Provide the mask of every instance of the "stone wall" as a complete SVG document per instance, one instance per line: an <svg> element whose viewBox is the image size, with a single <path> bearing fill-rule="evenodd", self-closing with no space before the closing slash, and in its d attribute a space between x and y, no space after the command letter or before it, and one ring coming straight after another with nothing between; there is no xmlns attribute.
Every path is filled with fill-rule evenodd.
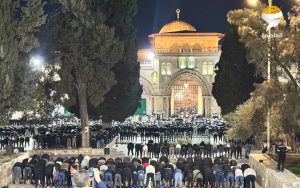
<svg viewBox="0 0 300 188"><path fill-rule="evenodd" d="M9 157L6 158L8 159L3 160L0 165L0 187L7 186L8 184L12 182L12 177L11 170L15 162L21 162L25 159L29 157L29 153L23 153L21 154L16 155Z"/></svg>
<svg viewBox="0 0 300 188"><path fill-rule="evenodd" d="M276 162L267 156L263 154L251 154L250 157L250 166L256 171L257 175L257 183L263 187L264 188L299 188L300 186L300 178L295 175L289 171L285 169L285 171L283 172L277 172L276 169ZM261 160L263 162L258 162Z"/></svg>

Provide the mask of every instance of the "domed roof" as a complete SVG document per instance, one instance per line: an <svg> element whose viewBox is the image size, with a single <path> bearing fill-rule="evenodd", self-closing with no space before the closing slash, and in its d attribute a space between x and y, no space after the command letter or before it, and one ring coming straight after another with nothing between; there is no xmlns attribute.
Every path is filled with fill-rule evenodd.
<svg viewBox="0 0 300 188"><path fill-rule="evenodd" d="M184 21L182 21L178 19L179 20L175 20L169 23L162 27L162 28L159 33L167 33L171 32L186 31L196 31L195 27L194 27L188 23Z"/></svg>
<svg viewBox="0 0 300 188"><path fill-rule="evenodd" d="M179 20L180 16L180 9L176 9L177 19L178 20L175 20L167 24L161 29L159 33L166 33L182 31L196 31L196 30L193 26L186 22Z"/></svg>

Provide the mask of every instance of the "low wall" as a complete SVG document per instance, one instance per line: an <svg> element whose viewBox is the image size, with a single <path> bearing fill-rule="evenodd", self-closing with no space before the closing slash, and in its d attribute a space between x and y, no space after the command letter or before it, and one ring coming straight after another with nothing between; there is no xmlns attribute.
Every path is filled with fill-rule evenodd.
<svg viewBox="0 0 300 188"><path fill-rule="evenodd" d="M250 157L250 166L256 171L257 175L256 182L264 188L299 188L300 186L300 178L295 175L288 170L286 168L284 172L278 172L276 171L277 163L269 157L263 154L251 154ZM264 162L259 162L259 160L261 160Z"/></svg>
<svg viewBox="0 0 300 188"><path fill-rule="evenodd" d="M6 186L12 182L12 177L11 170L15 162L21 162L25 159L35 154L42 155L40 154L48 153L51 157L60 156L76 156L76 158L79 154L93 156L97 156L99 157L104 155L104 149L81 148L80 148L78 149L52 149L46 150L48 149L40 150L34 150L23 153L16 154L12 156L9 156L1 161L0 168L0 188L4 186ZM115 137L112 141L111 143L107 144L106 148L110 148L114 146L118 138L119 137Z"/></svg>
<svg viewBox="0 0 300 188"><path fill-rule="evenodd" d="M21 162L25 159L29 157L29 153L27 152L25 153L24 153L12 156L11 157L7 157L7 159L4 159L0 165L0 187L6 186L12 182L12 175L11 170L13 166L16 162Z"/></svg>
<svg viewBox="0 0 300 188"><path fill-rule="evenodd" d="M107 144L106 148L111 148L112 147L118 142L119 138L117 135L112 141L113 142L111 142L108 144Z"/></svg>

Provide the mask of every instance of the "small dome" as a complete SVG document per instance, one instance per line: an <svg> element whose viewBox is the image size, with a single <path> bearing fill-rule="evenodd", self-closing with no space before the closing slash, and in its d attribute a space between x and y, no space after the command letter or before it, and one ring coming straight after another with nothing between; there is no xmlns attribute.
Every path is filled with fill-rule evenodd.
<svg viewBox="0 0 300 188"><path fill-rule="evenodd" d="M276 6L270 6L266 7L263 11L263 14L276 14L281 12L281 9Z"/></svg>
<svg viewBox="0 0 300 188"><path fill-rule="evenodd" d="M160 31L159 33L167 33L171 32L186 31L196 31L195 27L194 27L188 23L180 20L175 20L169 23L164 26L163 27Z"/></svg>

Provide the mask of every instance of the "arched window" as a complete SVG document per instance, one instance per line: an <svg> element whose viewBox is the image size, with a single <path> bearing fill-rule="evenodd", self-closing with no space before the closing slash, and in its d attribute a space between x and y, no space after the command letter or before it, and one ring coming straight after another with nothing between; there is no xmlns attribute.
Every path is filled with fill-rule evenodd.
<svg viewBox="0 0 300 188"><path fill-rule="evenodd" d="M202 52L202 48L200 44L195 44L195 46L194 44L192 48L193 52L197 52L195 53L199 52L198 53L201 52Z"/></svg>
<svg viewBox="0 0 300 188"><path fill-rule="evenodd" d="M152 72L151 76L152 82L153 84L157 84L158 80L158 74L155 70L154 72Z"/></svg>
<svg viewBox="0 0 300 188"><path fill-rule="evenodd" d="M172 73L172 71L171 68L172 70L171 63L167 63L166 69L166 73L169 77Z"/></svg>
<svg viewBox="0 0 300 188"><path fill-rule="evenodd" d="M162 63L161 66L161 75L166 75L166 63Z"/></svg>
<svg viewBox="0 0 300 188"><path fill-rule="evenodd" d="M180 69L184 69L187 68L186 62L186 58L184 57L180 57L179 60L179 64L178 64Z"/></svg>
<svg viewBox="0 0 300 188"><path fill-rule="evenodd" d="M195 67L195 58L193 57L189 57L188 60L188 68L190 69L194 69Z"/></svg>
<svg viewBox="0 0 300 188"><path fill-rule="evenodd" d="M185 44L181 46L181 51L184 53L190 53L191 51L191 49L189 45L187 44Z"/></svg>
<svg viewBox="0 0 300 188"><path fill-rule="evenodd" d="M213 75L214 71L214 63L210 62L204 62L203 65L203 75Z"/></svg>
<svg viewBox="0 0 300 188"><path fill-rule="evenodd" d="M177 44L173 44L170 48L170 52L175 53L179 53L180 51L180 49Z"/></svg>

